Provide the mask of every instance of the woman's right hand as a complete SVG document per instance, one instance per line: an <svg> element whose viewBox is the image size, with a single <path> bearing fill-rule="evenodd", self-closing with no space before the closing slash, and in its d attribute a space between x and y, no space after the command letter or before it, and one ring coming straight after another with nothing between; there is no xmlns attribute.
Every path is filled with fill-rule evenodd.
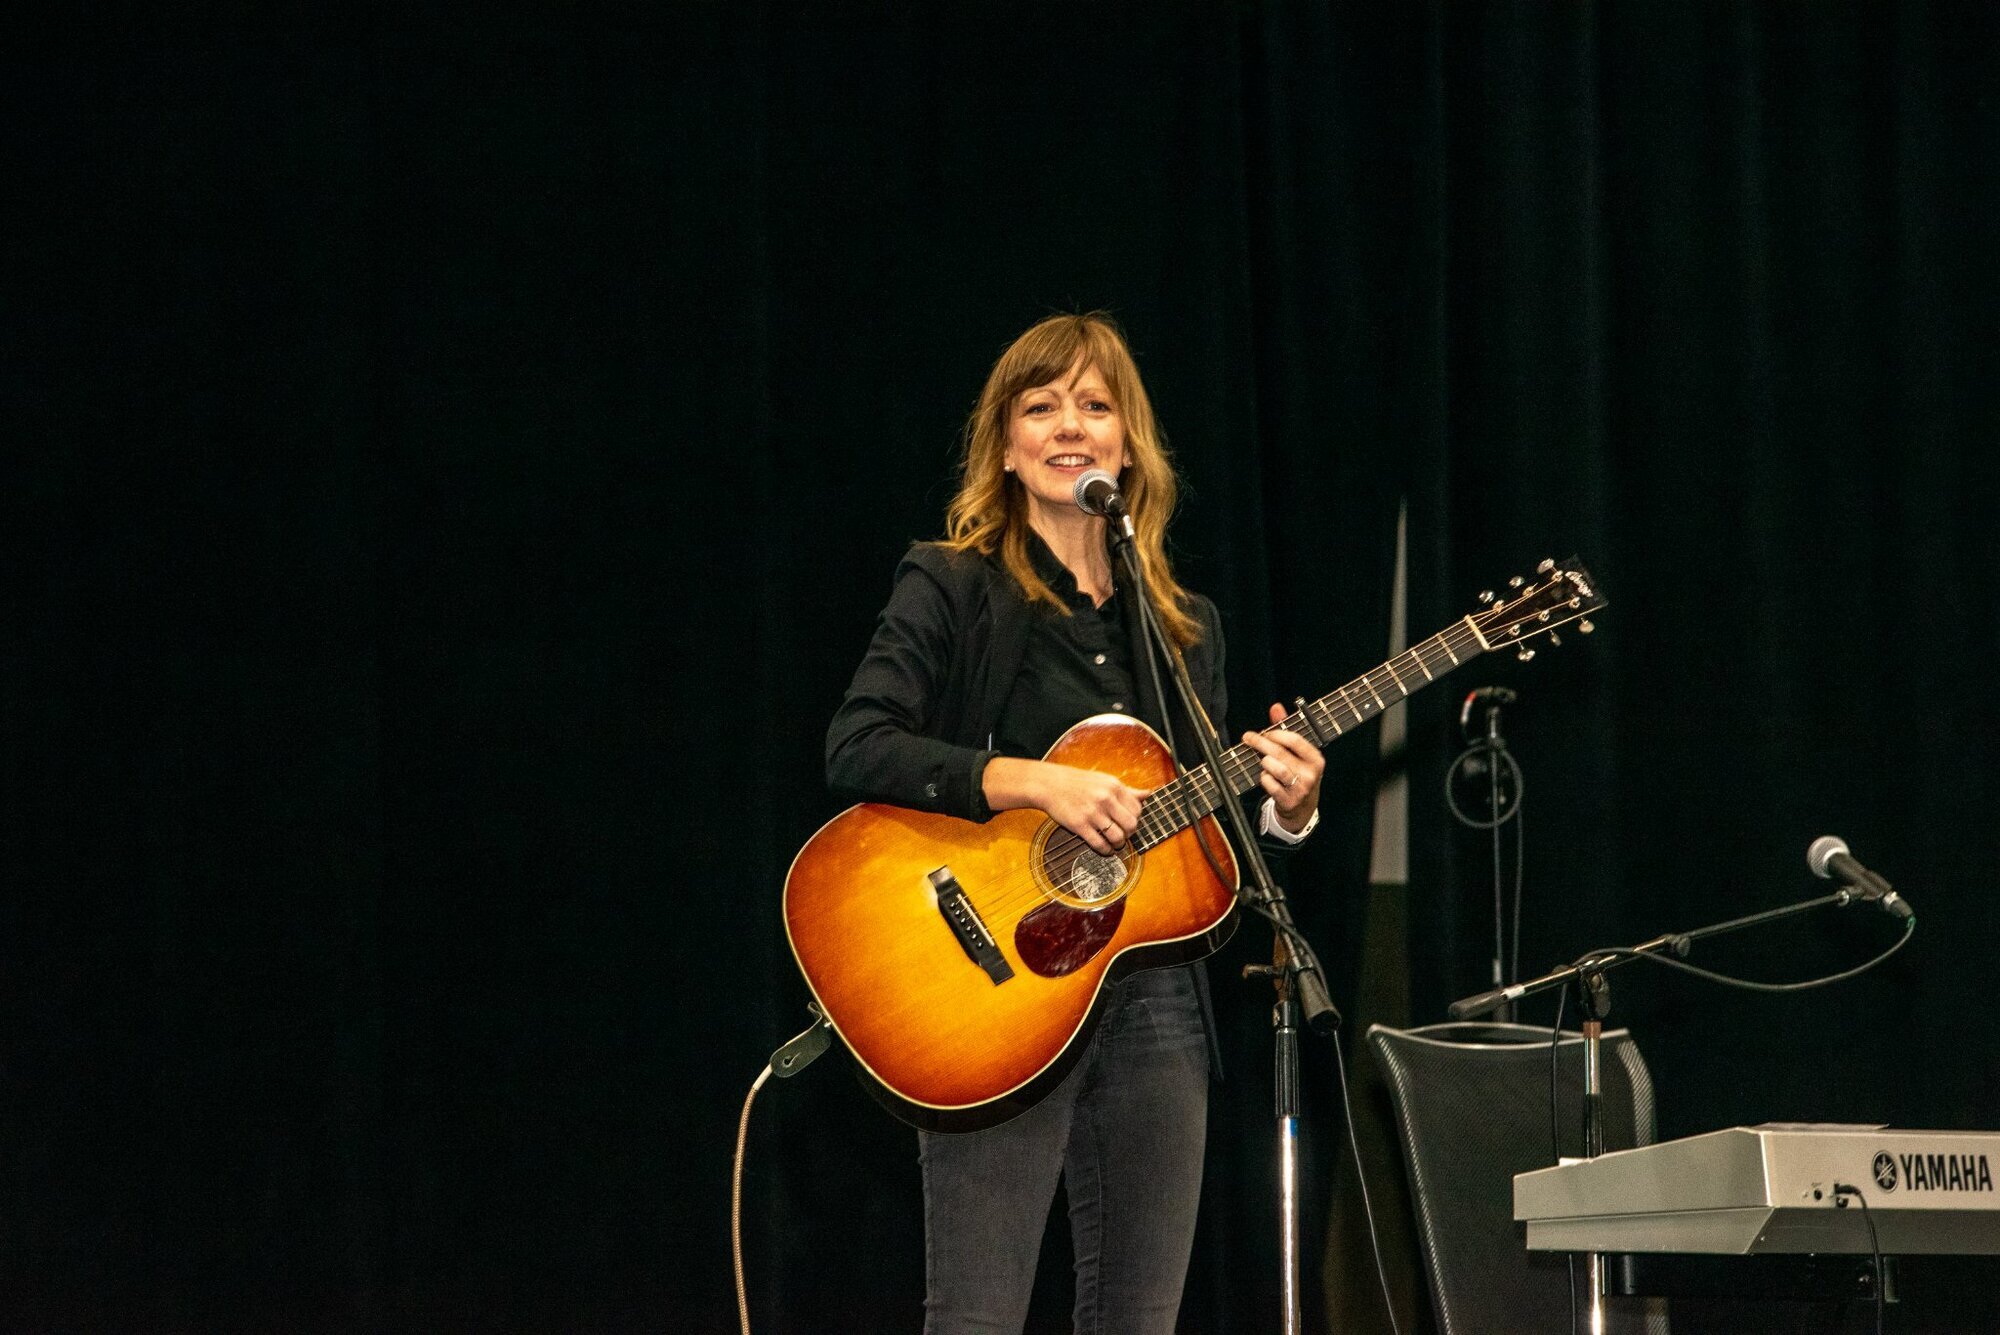
<svg viewBox="0 0 2000 1335"><path fill-rule="evenodd" d="M985 768L982 784L988 806L995 811L1031 807L1044 811L1057 823L1082 838L1097 853L1111 857L1137 829L1144 791L1130 787L1113 775L1061 764L997 756Z"/></svg>

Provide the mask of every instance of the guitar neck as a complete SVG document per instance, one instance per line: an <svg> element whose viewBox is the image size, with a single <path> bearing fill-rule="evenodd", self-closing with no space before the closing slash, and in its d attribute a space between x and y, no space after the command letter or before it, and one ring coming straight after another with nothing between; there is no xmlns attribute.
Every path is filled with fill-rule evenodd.
<svg viewBox="0 0 2000 1335"><path fill-rule="evenodd" d="M1473 618L1467 617L1335 690L1311 702L1264 731L1283 729L1302 735L1322 747L1490 648ZM1221 801L1250 792L1257 784L1262 754L1241 743L1220 752L1223 781L1219 786L1206 764L1193 768L1147 796L1135 842L1140 849L1150 848L1219 808Z"/></svg>

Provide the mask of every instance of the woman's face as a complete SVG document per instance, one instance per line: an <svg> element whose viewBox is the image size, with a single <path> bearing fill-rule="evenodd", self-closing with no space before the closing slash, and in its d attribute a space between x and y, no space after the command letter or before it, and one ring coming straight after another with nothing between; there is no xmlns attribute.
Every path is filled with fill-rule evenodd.
<svg viewBox="0 0 2000 1335"><path fill-rule="evenodd" d="M1055 508L1061 515L1075 512L1073 489L1078 476L1095 467L1119 477L1128 462L1122 420L1104 379L1094 365L1073 368L1060 378L1018 394L1010 408L1005 466L1021 478L1033 509Z"/></svg>

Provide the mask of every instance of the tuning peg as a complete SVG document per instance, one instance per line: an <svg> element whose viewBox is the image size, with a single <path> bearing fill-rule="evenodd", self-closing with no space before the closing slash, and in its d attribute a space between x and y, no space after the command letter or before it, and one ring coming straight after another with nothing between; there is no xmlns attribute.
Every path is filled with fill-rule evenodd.
<svg viewBox="0 0 2000 1335"><path fill-rule="evenodd" d="M1539 613L1537 618L1539 622L1545 623L1550 620L1551 612L1546 609Z"/></svg>
<svg viewBox="0 0 2000 1335"><path fill-rule="evenodd" d="M1481 591L1477 596L1477 601L1482 605L1492 604L1495 596L1492 590Z"/></svg>
<svg viewBox="0 0 2000 1335"><path fill-rule="evenodd" d="M1508 584L1510 588L1519 589L1524 585L1525 581L1522 577L1517 575L1508 579Z"/></svg>
<svg viewBox="0 0 2000 1335"><path fill-rule="evenodd" d="M1547 574L1553 571L1555 567L1554 559L1544 559L1537 567L1537 574Z"/></svg>
<svg viewBox="0 0 2000 1335"><path fill-rule="evenodd" d="M1574 596L1568 600L1567 605L1571 608L1576 608L1580 606L1581 598Z"/></svg>
<svg viewBox="0 0 2000 1335"><path fill-rule="evenodd" d="M1580 633L1587 635L1593 633L1595 628L1594 622L1586 618L1579 622L1578 627Z"/></svg>
<svg viewBox="0 0 2000 1335"><path fill-rule="evenodd" d="M1536 650L1526 645L1521 645L1517 655L1518 661L1525 663L1533 659L1536 654Z"/></svg>
<svg viewBox="0 0 2000 1335"><path fill-rule="evenodd" d="M1560 646L1562 642L1559 633L1552 631L1549 634L1549 641L1551 645Z"/></svg>

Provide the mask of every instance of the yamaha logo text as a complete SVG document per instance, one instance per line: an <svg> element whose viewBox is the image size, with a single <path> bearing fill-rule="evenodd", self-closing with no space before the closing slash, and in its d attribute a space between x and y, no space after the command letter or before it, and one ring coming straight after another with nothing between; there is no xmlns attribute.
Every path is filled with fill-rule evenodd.
<svg viewBox="0 0 2000 1335"><path fill-rule="evenodd" d="M1984 1154L1933 1154L1911 1153L1893 1156L1884 1151L1874 1155L1872 1170L1875 1183L1884 1190L1893 1191L1900 1185L1910 1191L1966 1192L1992 1193L1995 1189L1988 1156Z"/></svg>

